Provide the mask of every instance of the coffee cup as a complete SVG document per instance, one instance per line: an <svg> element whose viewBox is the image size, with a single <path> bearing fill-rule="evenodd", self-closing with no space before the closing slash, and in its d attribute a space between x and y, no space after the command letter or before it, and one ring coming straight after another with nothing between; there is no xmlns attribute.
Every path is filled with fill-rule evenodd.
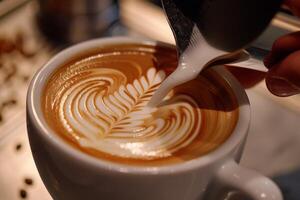
<svg viewBox="0 0 300 200"><path fill-rule="evenodd" d="M139 200L181 200L224 199L229 191L237 191L244 196L256 200L281 200L282 196L278 187L268 178L252 170L243 167L238 164L240 160L246 141L250 122L250 105L245 91L232 75L225 70L224 66L217 66L212 69L215 73L220 75L230 86L237 100L239 113L235 128L229 138L215 150L191 160L170 165L154 166L138 166L112 162L93 157L72 147L56 134L52 134L53 130L47 125L42 109L41 101L44 88L51 74L69 60L81 53L103 46L121 44L133 44L168 45L153 41L134 39L123 37L115 37L92 40L78 44L60 52L41 68L32 79L27 96L27 127L30 144L36 166L47 189L54 199L74 200L78 199Z"/></svg>

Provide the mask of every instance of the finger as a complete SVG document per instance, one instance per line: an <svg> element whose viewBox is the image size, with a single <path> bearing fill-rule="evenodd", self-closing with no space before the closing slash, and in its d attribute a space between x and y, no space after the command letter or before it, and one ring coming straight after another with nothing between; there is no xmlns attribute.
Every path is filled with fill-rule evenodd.
<svg viewBox="0 0 300 200"><path fill-rule="evenodd" d="M254 86L265 78L266 74L265 72L258 71L250 69L235 67L230 66L226 66L227 69L234 75L244 88L248 89Z"/></svg>
<svg viewBox="0 0 300 200"><path fill-rule="evenodd" d="M285 5L289 7L293 14L299 17L300 17L300 1L298 0L285 0L284 3Z"/></svg>
<svg viewBox="0 0 300 200"><path fill-rule="evenodd" d="M269 71L266 77L266 84L271 93L278 96L289 96L293 95L298 94L300 93L300 50L294 52L289 55L279 63L272 67Z"/></svg>
<svg viewBox="0 0 300 200"><path fill-rule="evenodd" d="M265 57L264 62L264 63L267 68L271 68L274 64L275 65L281 61L287 56L293 52L299 50L300 50L300 32L296 32L283 36L279 38L274 42L270 54Z"/></svg>

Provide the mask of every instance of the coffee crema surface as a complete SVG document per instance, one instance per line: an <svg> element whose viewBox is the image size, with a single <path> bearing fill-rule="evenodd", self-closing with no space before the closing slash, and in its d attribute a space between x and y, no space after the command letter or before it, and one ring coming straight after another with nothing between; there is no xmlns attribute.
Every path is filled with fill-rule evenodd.
<svg viewBox="0 0 300 200"><path fill-rule="evenodd" d="M172 164L186 161L197 158L212 151L222 144L232 133L236 125L239 113L237 100L229 85L221 76L211 69L205 71L194 80L174 88L158 107L153 108L146 106L152 96L166 76L173 72L177 65L176 51L173 47L136 44L119 44L115 45L105 46L78 55L61 66L52 74L47 83L42 98L43 113L47 123L54 132L75 148L86 153L104 160L126 164L155 166L165 164Z"/></svg>

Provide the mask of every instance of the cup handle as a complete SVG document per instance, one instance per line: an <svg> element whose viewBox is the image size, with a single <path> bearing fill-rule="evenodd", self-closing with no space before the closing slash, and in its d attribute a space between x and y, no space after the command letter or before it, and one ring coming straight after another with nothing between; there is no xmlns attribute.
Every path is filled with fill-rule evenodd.
<svg viewBox="0 0 300 200"><path fill-rule="evenodd" d="M243 167L239 165L234 161L230 160L223 164L221 168L219 169L213 182L211 186L207 189L206 199L212 200L227 199L226 197L230 191L237 191L247 198L254 200L283 200L281 192L277 185L270 179L262 175L257 172Z"/></svg>

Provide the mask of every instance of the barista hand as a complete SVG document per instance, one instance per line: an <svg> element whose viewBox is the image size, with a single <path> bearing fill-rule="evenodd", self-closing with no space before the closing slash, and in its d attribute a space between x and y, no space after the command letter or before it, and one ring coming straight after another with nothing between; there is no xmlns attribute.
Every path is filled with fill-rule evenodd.
<svg viewBox="0 0 300 200"><path fill-rule="evenodd" d="M300 32L296 32L281 37L277 39L274 43L270 53L265 59L264 62L265 66L269 69L268 73L259 72L259 71L245 69L241 68L231 67L228 66L228 68L232 74L236 77L245 88L249 88L253 86L265 78L267 86L271 93L278 96L288 96L300 93ZM285 0L285 5L289 7L292 12L297 16L300 17L300 0Z"/></svg>
<svg viewBox="0 0 300 200"><path fill-rule="evenodd" d="M300 93L300 32L296 32L283 36L277 39L274 43L271 51L269 55L265 58L264 63L267 68L269 68L269 71L266 76L266 84L270 92L278 96L288 96ZM286 0L285 3L296 16L300 17L300 0Z"/></svg>

